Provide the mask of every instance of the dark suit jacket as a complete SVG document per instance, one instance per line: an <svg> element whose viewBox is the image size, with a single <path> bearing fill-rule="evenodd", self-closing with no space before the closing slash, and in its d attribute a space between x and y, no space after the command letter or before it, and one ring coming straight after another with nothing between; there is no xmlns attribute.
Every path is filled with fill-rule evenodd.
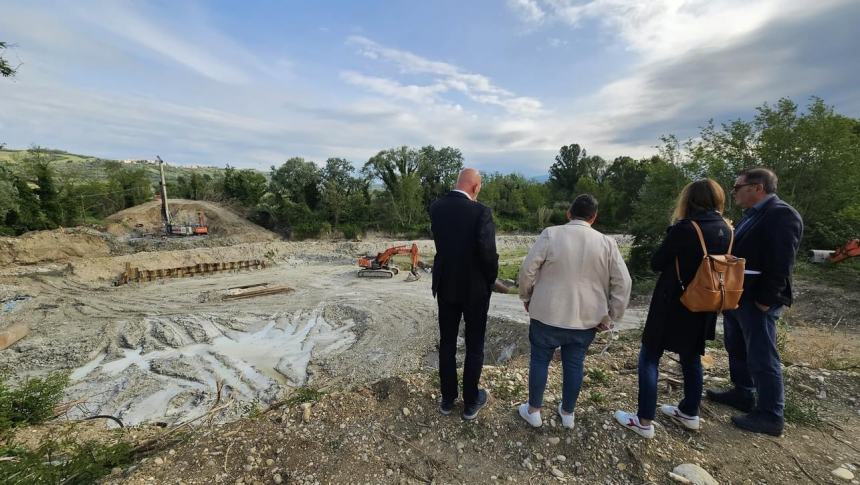
<svg viewBox="0 0 860 485"><path fill-rule="evenodd" d="M725 254L728 250L732 230L717 211L694 213L690 218L679 221L668 229L666 237L652 256L651 267L660 274L654 289L642 339L643 345L655 352L667 350L683 354L704 354L705 340L714 340L717 313L691 312L680 302L681 291L674 260L678 259L681 277L685 287L693 278L704 256L698 237L690 221L694 219L701 229L709 254Z"/></svg>
<svg viewBox="0 0 860 485"><path fill-rule="evenodd" d="M433 295L448 302L467 302L489 297L498 273L498 258L495 241L495 229L491 209L483 204L471 200L462 193L452 191L434 202L430 208L431 228L436 248L436 252L432 273L432 287Z"/></svg>
<svg viewBox="0 0 860 485"><path fill-rule="evenodd" d="M803 232L803 221L797 211L787 203L775 196L749 217L749 221L742 228L743 220L737 224L740 230L736 235L733 254L746 260L746 270L761 271L760 275L745 274L743 299L771 306L775 304L792 305L791 275Z"/></svg>

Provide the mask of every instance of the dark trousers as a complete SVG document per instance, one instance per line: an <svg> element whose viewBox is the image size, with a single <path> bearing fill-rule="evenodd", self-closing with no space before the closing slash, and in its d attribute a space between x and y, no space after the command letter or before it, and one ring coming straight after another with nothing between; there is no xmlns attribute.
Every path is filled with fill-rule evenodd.
<svg viewBox="0 0 860 485"><path fill-rule="evenodd" d="M766 312L762 312L752 301L742 300L738 309L724 312L724 340L729 359L730 378L735 387L750 392L757 392L756 410L775 419L783 421L784 399L783 379L780 358L777 347L776 323L783 309L782 305L776 305Z"/></svg>
<svg viewBox="0 0 860 485"><path fill-rule="evenodd" d="M639 353L638 368L639 383L637 416L643 419L654 420L656 412L659 363L664 351L655 352L642 345ZM703 386L703 372L701 364L701 356L695 352L691 354L679 355L679 360L682 368L684 387L684 397L678 406L681 412L689 416L698 416Z"/></svg>
<svg viewBox="0 0 860 485"><path fill-rule="evenodd" d="M439 352L439 364L440 386L443 399L450 401L456 400L458 394L457 369L456 358L457 340L461 318L465 321L465 340L466 352L463 376L463 396L464 406L468 408L477 401L478 388L484 357L484 343L489 301L489 294L484 298L479 298L466 303L445 301L437 296L440 335Z"/></svg>

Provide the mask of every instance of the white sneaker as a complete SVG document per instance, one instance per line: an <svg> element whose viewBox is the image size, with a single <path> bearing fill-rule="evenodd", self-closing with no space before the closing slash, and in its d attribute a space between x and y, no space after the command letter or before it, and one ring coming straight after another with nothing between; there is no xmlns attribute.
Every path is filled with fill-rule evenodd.
<svg viewBox="0 0 860 485"><path fill-rule="evenodd" d="M653 423L647 427L642 425L639 420L638 416L619 410L614 413L615 420L622 426L635 432L641 436L649 439L654 438L655 434L654 424Z"/></svg>
<svg viewBox="0 0 860 485"><path fill-rule="evenodd" d="M559 403L558 408L558 413L560 417L562 422L562 426L569 429L573 429L575 420L574 412L568 415L563 413L562 405L563 404Z"/></svg>
<svg viewBox="0 0 860 485"><path fill-rule="evenodd" d="M691 430L700 430L700 418L697 416L689 416L680 411L677 406L667 405L660 406L660 411L682 425L684 427Z"/></svg>
<svg viewBox="0 0 860 485"><path fill-rule="evenodd" d="M521 404L518 409L519 415L531 426L536 428L542 426L542 420L541 415L539 411L533 413L529 413L529 405L527 402Z"/></svg>

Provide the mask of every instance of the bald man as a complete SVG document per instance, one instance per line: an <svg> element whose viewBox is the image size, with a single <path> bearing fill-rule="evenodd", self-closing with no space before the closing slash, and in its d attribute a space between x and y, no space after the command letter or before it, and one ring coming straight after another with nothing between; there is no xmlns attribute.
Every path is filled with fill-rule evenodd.
<svg viewBox="0 0 860 485"><path fill-rule="evenodd" d="M450 415L458 395L456 352L460 320L464 319L466 352L463 377L463 420L474 420L488 399L487 391L478 387L483 363L484 340L490 296L498 273L498 256L495 243L495 229L491 209L476 200L481 188L481 175L474 168L466 168L460 172L455 189L435 201L430 208L431 227L436 247L433 269L432 290L438 302L440 335L439 350L439 367L441 394L439 405L441 414Z"/></svg>

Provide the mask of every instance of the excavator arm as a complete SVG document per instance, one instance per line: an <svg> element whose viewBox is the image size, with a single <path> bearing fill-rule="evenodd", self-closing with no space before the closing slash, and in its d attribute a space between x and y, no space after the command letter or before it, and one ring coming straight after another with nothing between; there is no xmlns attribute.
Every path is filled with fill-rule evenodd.
<svg viewBox="0 0 860 485"><path fill-rule="evenodd" d="M830 257L830 261L834 263L840 262L848 258L860 256L860 239L853 239L835 250Z"/></svg>

